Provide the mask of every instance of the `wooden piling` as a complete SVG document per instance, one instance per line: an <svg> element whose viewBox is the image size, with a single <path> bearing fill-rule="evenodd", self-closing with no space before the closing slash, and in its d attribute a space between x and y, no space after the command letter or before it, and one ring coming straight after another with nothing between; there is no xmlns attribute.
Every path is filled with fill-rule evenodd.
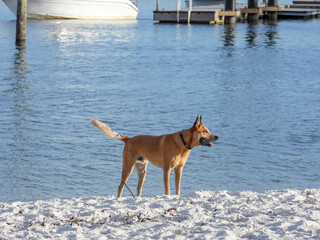
<svg viewBox="0 0 320 240"><path fill-rule="evenodd" d="M257 10L258 13L252 12L248 12L247 19L248 22L257 22L259 19L259 11L258 0L248 0L248 9L253 9Z"/></svg>
<svg viewBox="0 0 320 240"><path fill-rule="evenodd" d="M188 21L187 19L188 23L189 24L191 19L192 5L192 3L193 5L192 0L189 0L189 4L188 17Z"/></svg>
<svg viewBox="0 0 320 240"><path fill-rule="evenodd" d="M267 19L273 21L277 20L278 16L278 12L276 11L268 11L267 14ZM268 0L268 7L277 7L278 5L278 0Z"/></svg>
<svg viewBox="0 0 320 240"><path fill-rule="evenodd" d="M236 9L236 0L225 0L225 9L223 10L228 11L235 11ZM229 24L237 22L236 21L236 17L232 16L225 16L225 24Z"/></svg>
<svg viewBox="0 0 320 240"><path fill-rule="evenodd" d="M27 14L27 0L17 0L17 11L16 30L16 44L20 46L23 45L24 45L26 37L26 32Z"/></svg>
<svg viewBox="0 0 320 240"><path fill-rule="evenodd" d="M181 4L181 0L178 0L177 3L177 23L179 23L180 15Z"/></svg>

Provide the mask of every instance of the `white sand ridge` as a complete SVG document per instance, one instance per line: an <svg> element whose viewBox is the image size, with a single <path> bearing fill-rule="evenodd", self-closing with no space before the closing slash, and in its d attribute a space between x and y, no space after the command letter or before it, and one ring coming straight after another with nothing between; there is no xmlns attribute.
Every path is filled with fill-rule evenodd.
<svg viewBox="0 0 320 240"><path fill-rule="evenodd" d="M75 198L69 199L57 199L29 202L0 203L0 239L150 239L298 239L320 239L320 189L312 189L308 190L290 190L268 191L261 193L247 191L241 192L217 191L200 191L184 196L161 196L134 198L126 197L117 200L114 196L105 197Z"/></svg>

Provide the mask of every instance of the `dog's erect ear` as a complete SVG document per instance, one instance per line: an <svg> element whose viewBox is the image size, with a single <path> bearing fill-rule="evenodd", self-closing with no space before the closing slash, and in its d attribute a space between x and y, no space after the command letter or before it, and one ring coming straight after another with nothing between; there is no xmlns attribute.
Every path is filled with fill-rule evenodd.
<svg viewBox="0 0 320 240"><path fill-rule="evenodd" d="M194 121L194 125L197 129L198 128L201 126L202 122L202 116L199 116L199 113L195 122Z"/></svg>

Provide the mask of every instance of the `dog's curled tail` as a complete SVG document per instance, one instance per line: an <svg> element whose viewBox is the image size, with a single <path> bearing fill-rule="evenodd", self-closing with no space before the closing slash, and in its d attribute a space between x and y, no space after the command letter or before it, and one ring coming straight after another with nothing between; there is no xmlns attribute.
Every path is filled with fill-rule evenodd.
<svg viewBox="0 0 320 240"><path fill-rule="evenodd" d="M97 120L91 120L91 123L98 128L107 136L111 138L119 139L125 143L126 141L130 139L130 137L119 134L114 131L109 127L105 124Z"/></svg>

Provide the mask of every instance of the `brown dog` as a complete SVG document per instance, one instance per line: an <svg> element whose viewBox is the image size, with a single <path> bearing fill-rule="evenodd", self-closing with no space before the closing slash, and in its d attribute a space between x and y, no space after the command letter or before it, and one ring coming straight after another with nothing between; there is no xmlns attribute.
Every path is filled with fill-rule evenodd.
<svg viewBox="0 0 320 240"><path fill-rule="evenodd" d="M121 197L124 186L131 174L134 167L136 168L139 180L137 190L137 196L141 196L142 187L145 179L148 161L149 161L156 166L163 169L164 178L165 194L170 195L170 187L169 180L170 172L173 168L175 171L175 184L176 194L180 195L180 186L182 171L192 149L198 145L210 147L214 145L209 141L214 141L218 140L218 136L211 134L207 128L202 123L202 117L198 115L197 119L191 128L174 133L160 136L148 135L139 135L131 138L126 136L121 135L115 132L102 122L95 120L91 120L92 124L99 128L103 133L109 137L118 139L124 142L125 146L123 152L123 165L121 182L118 191L118 197Z"/></svg>

